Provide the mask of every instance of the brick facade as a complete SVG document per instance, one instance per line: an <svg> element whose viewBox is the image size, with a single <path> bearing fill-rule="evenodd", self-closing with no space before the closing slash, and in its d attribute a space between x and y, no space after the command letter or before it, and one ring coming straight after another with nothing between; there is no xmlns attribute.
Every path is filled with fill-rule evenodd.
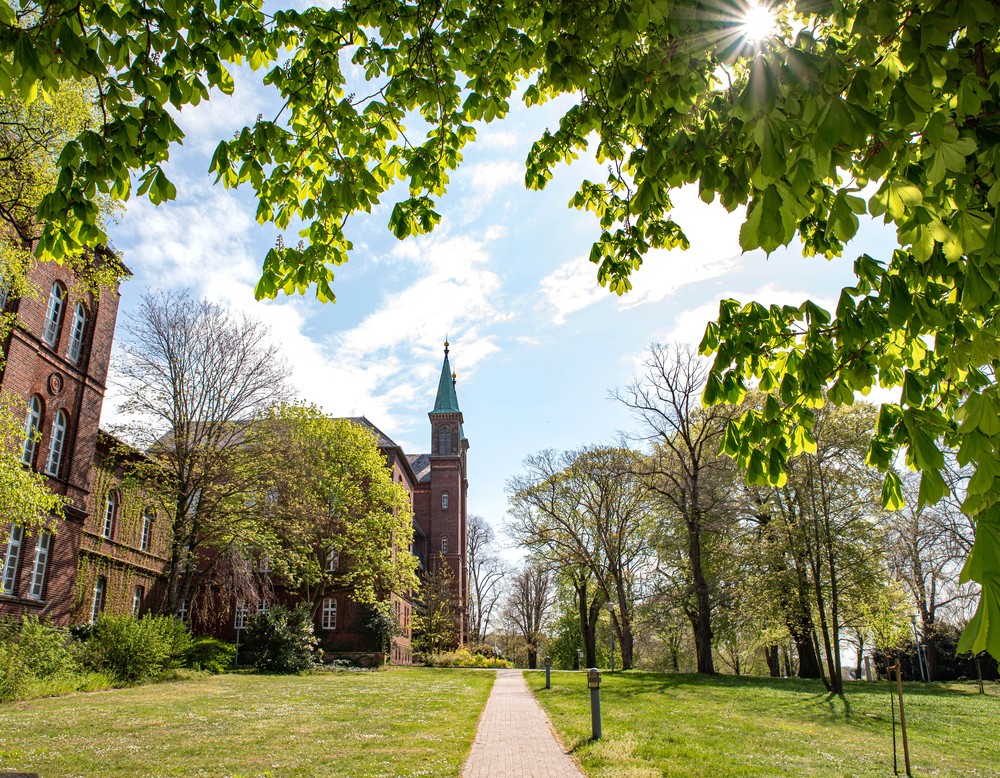
<svg viewBox="0 0 1000 778"><path fill-rule="evenodd" d="M30 466L45 473L54 436L53 423L59 413L66 426L61 461L47 479L52 490L70 499L48 543L45 577L40 596L33 596L37 537L23 536L12 592L0 594L0 617L32 613L64 626L91 620L96 609L118 613L158 611L170 546L170 519L161 502L125 471L129 459L143 457L98 429L119 303L118 289L103 289L98 297L80 289L71 270L53 263L39 263L30 278L40 295L8 302L8 310L16 311L18 323L4 345L6 362L0 377L0 389L26 399L35 398L40 410L42 438L36 445ZM462 432L462 417L454 400L455 412L431 414L432 453L412 457L364 418L353 420L374 430L394 482L401 484L411 496L414 520L411 550L419 559L421 575L443 555L455 574L461 641L467 633L466 518L466 452L469 445ZM324 629L322 609L316 614L316 632L325 651L332 656L356 657L377 650L367 626L368 611L350 599L350 593L332 587L326 596L336 601L336 627ZM405 665L412 661L410 625L415 605L411 592L392 594L390 609L402 633L391 640L389 660ZM213 623L202 625L224 639L235 640L235 603L227 603ZM6 550L10 527L0 524L0 554ZM455 396L446 351L442 372ZM85 315L85 326L79 327L77 306ZM447 429L449 443L442 448L442 429ZM52 303L53 287L62 302Z"/></svg>

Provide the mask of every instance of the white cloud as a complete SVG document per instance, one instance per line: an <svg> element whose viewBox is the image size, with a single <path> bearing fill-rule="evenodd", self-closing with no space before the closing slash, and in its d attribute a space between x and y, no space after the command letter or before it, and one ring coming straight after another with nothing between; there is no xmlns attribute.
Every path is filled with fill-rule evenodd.
<svg viewBox="0 0 1000 778"><path fill-rule="evenodd" d="M578 257L562 264L542 280L539 285L544 299L543 304L550 313L552 322L558 325L565 323L567 315L587 307L610 295L606 289L599 286L596 277L596 267L584 257Z"/></svg>
<svg viewBox="0 0 1000 778"><path fill-rule="evenodd" d="M650 303L657 303L674 294L684 286L724 276L738 267L742 251L737 240L743 212L727 213L719 204L707 205L698 199L695 188L687 187L673 195L674 209L671 216L684 230L691 244L690 250L655 250L648 253L640 269L631 275L633 290L617 299L619 307L628 308ZM567 315L595 303L608 296L608 292L597 285L595 266L582 257L562 264L540 283L546 306L551 310L554 324L564 323Z"/></svg>

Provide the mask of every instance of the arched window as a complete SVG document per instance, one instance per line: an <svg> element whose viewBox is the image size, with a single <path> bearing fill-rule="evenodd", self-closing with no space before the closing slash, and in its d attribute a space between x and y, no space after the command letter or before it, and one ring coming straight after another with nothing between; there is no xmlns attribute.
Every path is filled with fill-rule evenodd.
<svg viewBox="0 0 1000 778"><path fill-rule="evenodd" d="M110 491L106 498L103 528L102 529L102 536L108 539L113 539L119 500L116 492Z"/></svg>
<svg viewBox="0 0 1000 778"><path fill-rule="evenodd" d="M18 566L23 538L23 530L21 526L16 524L11 524L9 529L8 540L3 560L3 568L0 577L0 593L7 594L13 594L16 587Z"/></svg>
<svg viewBox="0 0 1000 778"><path fill-rule="evenodd" d="M439 427L438 436L438 454L447 454L452 452L452 435L450 427L446 426Z"/></svg>
<svg viewBox="0 0 1000 778"><path fill-rule="evenodd" d="M67 291L56 281L51 289L48 301L42 338L45 343L54 348L58 343L62 312Z"/></svg>
<svg viewBox="0 0 1000 778"><path fill-rule="evenodd" d="M87 315L86 309L82 302L78 302L74 308L74 312L72 321L69 344L67 351L67 358L74 362L79 362L83 349L84 337Z"/></svg>
<svg viewBox="0 0 1000 778"><path fill-rule="evenodd" d="M61 408L56 413L52 423L49 452L45 470L48 475L59 477L61 464L67 429L67 416Z"/></svg>
<svg viewBox="0 0 1000 778"><path fill-rule="evenodd" d="M29 465L33 464L36 448L36 434L41 425L42 411L41 398L34 394L28 401L25 423L25 437L22 454L22 463Z"/></svg>
<svg viewBox="0 0 1000 778"><path fill-rule="evenodd" d="M449 493L445 490L441 495L441 506L442 510L447 510L449 503Z"/></svg>

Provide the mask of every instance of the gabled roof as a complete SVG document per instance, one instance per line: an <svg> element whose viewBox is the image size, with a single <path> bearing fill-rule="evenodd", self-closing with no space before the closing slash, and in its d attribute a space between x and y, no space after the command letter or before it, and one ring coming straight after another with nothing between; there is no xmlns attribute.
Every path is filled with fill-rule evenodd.
<svg viewBox="0 0 1000 778"><path fill-rule="evenodd" d="M365 417L344 417L349 421L370 429L375 432L377 439L377 445L381 448L400 448L397 444L376 426Z"/></svg>

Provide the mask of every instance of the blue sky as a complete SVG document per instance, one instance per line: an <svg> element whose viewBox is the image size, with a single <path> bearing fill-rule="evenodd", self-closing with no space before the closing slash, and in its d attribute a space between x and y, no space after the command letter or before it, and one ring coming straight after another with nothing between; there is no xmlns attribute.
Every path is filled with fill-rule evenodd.
<svg viewBox="0 0 1000 778"><path fill-rule="evenodd" d="M529 110L516 106L508 120L483 127L438 207L442 222L432 235L400 242L385 229L392 203L388 197L372 214L356 218L348 228L356 250L335 280L336 304L320 304L311 296L255 302L252 294L262 259L278 232L256 224L251 191L230 192L212 184L207 165L217 143L261 113L273 114L268 95L239 71L235 97L217 96L177 117L186 137L167 169L178 190L178 200L155 208L146 200L133 201L111 230L112 241L135 275L122 286L121 319L133 309L146 289L190 288L194 294L255 314L269 324L291 367L289 379L297 395L338 416L365 415L411 454L429 450L428 411L432 408L446 334L469 441L470 512L482 514L500 531L506 509L505 480L520 471L523 458L543 448L567 449L610 441L633 426L626 410L607 398L610 391L631 381L650 342L697 342L722 298L798 304L809 298L832 307L841 287L850 283L853 259L863 251L887 260L894 244L892 233L880 224L867 222L840 259L803 258L796 244L767 258L760 252L742 254L737 239L742 214L702 204L691 190L676 194L674 216L690 238L691 250L653 253L633 279L635 290L620 299L597 286L596 268L585 259L599 230L593 216L566 208L581 179L606 175L591 159L560 168L545 191L529 192L523 187L524 161L533 140L558 121L563 102ZM105 404L104 424L116 421L114 389Z"/></svg>

